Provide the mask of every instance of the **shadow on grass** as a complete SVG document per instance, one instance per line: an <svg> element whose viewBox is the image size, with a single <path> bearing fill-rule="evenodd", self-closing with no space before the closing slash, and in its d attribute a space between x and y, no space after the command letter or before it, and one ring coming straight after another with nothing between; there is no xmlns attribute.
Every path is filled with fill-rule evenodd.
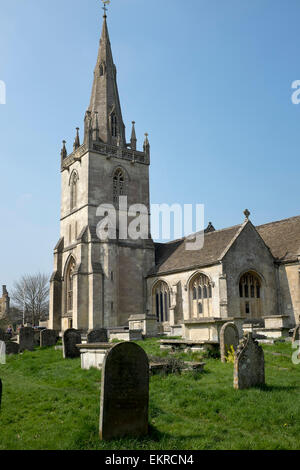
<svg viewBox="0 0 300 470"><path fill-rule="evenodd" d="M277 391L290 391L297 390L300 388L296 386L290 386L272 385L268 385L266 384L258 387L254 387L259 389L264 392Z"/></svg>

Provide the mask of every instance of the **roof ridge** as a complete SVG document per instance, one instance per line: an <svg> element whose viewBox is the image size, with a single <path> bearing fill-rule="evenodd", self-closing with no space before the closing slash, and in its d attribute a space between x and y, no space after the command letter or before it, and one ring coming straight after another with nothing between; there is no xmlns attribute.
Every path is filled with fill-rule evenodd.
<svg viewBox="0 0 300 470"><path fill-rule="evenodd" d="M275 221L266 223L267 224L264 224L256 226L256 228L260 228L270 225L281 223L295 219L300 219L300 215L296 216L293 216L288 218Z"/></svg>

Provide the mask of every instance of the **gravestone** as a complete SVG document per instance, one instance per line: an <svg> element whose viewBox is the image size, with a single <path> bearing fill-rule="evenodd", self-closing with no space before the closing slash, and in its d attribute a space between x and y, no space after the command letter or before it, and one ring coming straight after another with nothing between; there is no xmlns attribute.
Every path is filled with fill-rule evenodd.
<svg viewBox="0 0 300 470"><path fill-rule="evenodd" d="M14 354L18 354L19 352L20 347L19 344L11 341L7 341L9 342L6 342L6 354L9 355Z"/></svg>
<svg viewBox="0 0 300 470"><path fill-rule="evenodd" d="M239 344L239 334L238 329L235 324L231 322L226 322L221 329L220 334L220 345L221 361L225 364L227 355L233 345L234 352L235 352Z"/></svg>
<svg viewBox="0 0 300 470"><path fill-rule="evenodd" d="M100 440L118 439L125 436L135 438L139 438L148 434L149 381L149 364L147 355L142 348L134 343L125 342L117 344L109 350L104 360L102 372L101 398L100 409Z"/></svg>
<svg viewBox="0 0 300 470"><path fill-rule="evenodd" d="M63 357L66 358L75 358L80 357L80 352L76 345L81 343L81 333L77 330L72 328L67 330L63 333Z"/></svg>
<svg viewBox="0 0 300 470"><path fill-rule="evenodd" d="M0 364L5 364L6 362L6 344L5 342L0 340Z"/></svg>
<svg viewBox="0 0 300 470"><path fill-rule="evenodd" d="M48 347L55 346L57 342L57 333L55 330L45 329L47 330L42 330L40 333L40 347Z"/></svg>
<svg viewBox="0 0 300 470"><path fill-rule="evenodd" d="M265 384L265 366L263 349L253 337L251 333L247 333L240 343L235 354L234 375L234 389L245 389L253 387L260 386Z"/></svg>
<svg viewBox="0 0 300 470"><path fill-rule="evenodd" d="M300 325L297 325L294 330L293 335L293 337L292 341L295 342L300 340Z"/></svg>
<svg viewBox="0 0 300 470"><path fill-rule="evenodd" d="M34 329L30 327L21 327L19 333L19 342L20 352L22 352L25 350L33 351L34 347Z"/></svg>
<svg viewBox="0 0 300 470"><path fill-rule="evenodd" d="M90 331L87 336L87 342L88 344L101 343L107 343L108 341L108 336L107 329L103 328L104 329L95 329Z"/></svg>

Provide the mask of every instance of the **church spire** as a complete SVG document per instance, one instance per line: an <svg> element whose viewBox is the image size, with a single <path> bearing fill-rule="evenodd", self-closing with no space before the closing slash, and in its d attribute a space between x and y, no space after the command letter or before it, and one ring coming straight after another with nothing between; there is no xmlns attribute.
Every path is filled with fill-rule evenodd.
<svg viewBox="0 0 300 470"><path fill-rule="evenodd" d="M113 59L107 24L107 16L105 11L97 61L94 73L94 79L89 109L93 122L95 119L95 113L98 113L99 138L102 142L115 145L119 140L121 147L126 148L125 130L122 115L116 77L116 68L114 64Z"/></svg>

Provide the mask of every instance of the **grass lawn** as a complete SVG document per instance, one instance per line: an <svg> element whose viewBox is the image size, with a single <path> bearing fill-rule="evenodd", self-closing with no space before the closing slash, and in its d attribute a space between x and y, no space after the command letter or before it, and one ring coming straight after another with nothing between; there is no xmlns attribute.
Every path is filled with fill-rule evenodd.
<svg viewBox="0 0 300 470"><path fill-rule="evenodd" d="M8 358L6 365L0 365L0 375L3 385L2 409L0 413L0 450L31 449L101 449L105 450L122 449L181 450L214 449L300 449L300 365L293 365L291 360L292 350L291 345L279 343L274 346L264 346L266 365L266 388L241 391L233 390L233 364L223 364L217 359L205 359L206 365L204 373L197 375L190 373L165 377L156 376L151 378L150 389L150 436L140 441L125 439L109 442L99 442L98 431L101 373L96 370L84 371L80 369L80 360L63 360L61 351L56 351L52 348L41 349ZM139 343L149 354L166 356L166 352L160 353L158 341L154 339ZM191 356L178 353L177 357L191 360Z"/></svg>

